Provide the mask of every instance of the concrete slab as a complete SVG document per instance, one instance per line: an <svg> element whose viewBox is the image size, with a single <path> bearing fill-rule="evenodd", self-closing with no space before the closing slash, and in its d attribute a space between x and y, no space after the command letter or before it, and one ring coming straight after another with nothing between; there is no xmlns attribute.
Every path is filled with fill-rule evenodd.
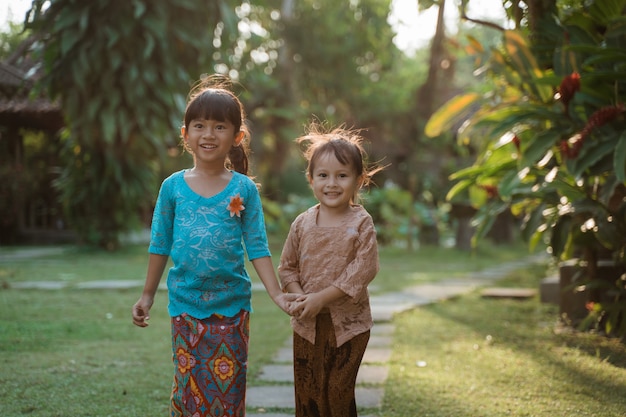
<svg viewBox="0 0 626 417"><path fill-rule="evenodd" d="M95 281L91 281L78 283L74 285L75 288L80 289L122 289L139 288L143 288L145 281L139 280L97 280Z"/></svg>
<svg viewBox="0 0 626 417"><path fill-rule="evenodd" d="M290 365L271 364L263 366L263 367L259 376L259 380L270 382L288 382L293 383L294 379L293 371L293 367Z"/></svg>
<svg viewBox="0 0 626 417"><path fill-rule="evenodd" d="M28 289L51 290L59 290L68 287L68 285L66 282L58 281L30 281L26 282L7 283L8 288L13 289Z"/></svg>
<svg viewBox="0 0 626 417"><path fill-rule="evenodd" d="M293 417L293 414L287 414L267 413L266 414L265 409L256 410L258 411L258 413L254 413L246 412L246 417Z"/></svg>
<svg viewBox="0 0 626 417"><path fill-rule="evenodd" d="M383 336L371 335L368 344L368 348L385 348L390 346L391 342L391 338L387 336Z"/></svg>
<svg viewBox="0 0 626 417"><path fill-rule="evenodd" d="M534 297L537 293L537 290L529 288L514 288L494 287L492 288L487 288L481 291L481 296L487 298L503 298L522 299L526 299Z"/></svg>
<svg viewBox="0 0 626 417"><path fill-rule="evenodd" d="M362 364L359 369L357 376L357 384L365 384L382 385L386 380L388 376L389 371L387 366L382 365L378 365Z"/></svg>
<svg viewBox="0 0 626 417"><path fill-rule="evenodd" d="M425 284L411 287L406 290L406 294L413 294L417 297L427 300L428 303L431 303L459 296L459 295L464 294L478 288L478 286L475 281L469 282L450 281L452 282L443 282L436 284Z"/></svg>
<svg viewBox="0 0 626 417"><path fill-rule="evenodd" d="M281 408L292 409L295 407L294 396L294 390L293 386L264 386L260 387L248 387L246 393L246 407L255 409L260 408Z"/></svg>
<svg viewBox="0 0 626 417"><path fill-rule="evenodd" d="M293 386L263 386L261 387L248 387L246 395L246 406L251 409L265 409L269 408L292 409L295 407ZM357 387L355 391L356 395L356 400L358 408L380 408L382 403L384 392L384 388Z"/></svg>
<svg viewBox="0 0 626 417"><path fill-rule="evenodd" d="M559 305L560 303L561 292L560 287L560 279L558 275L554 275L545 278L541 280L540 287L540 299L542 303L549 303Z"/></svg>
<svg viewBox="0 0 626 417"><path fill-rule="evenodd" d="M390 348L368 345L362 361L364 363L384 363L390 360L391 354L391 350ZM273 363L278 364L293 364L293 352L291 347L285 347L280 349L273 358Z"/></svg>
<svg viewBox="0 0 626 417"><path fill-rule="evenodd" d="M371 335L374 336L393 336L393 335L395 331L395 327L393 324L389 323L375 323L371 330Z"/></svg>
<svg viewBox="0 0 626 417"><path fill-rule="evenodd" d="M63 247L34 247L32 248L23 248L15 250L9 249L4 249L0 250L0 262L7 261L13 261L25 259L37 258L49 256L61 255L67 249Z"/></svg>
<svg viewBox="0 0 626 417"><path fill-rule="evenodd" d="M273 360L274 363L293 363L293 351L291 347L284 347L279 350L274 357Z"/></svg>
<svg viewBox="0 0 626 417"><path fill-rule="evenodd" d="M369 347L366 350L363 358L362 363L366 364L377 363L385 363L389 361L391 357L391 353L392 353L391 349L387 348Z"/></svg>
<svg viewBox="0 0 626 417"><path fill-rule="evenodd" d="M293 413L289 414L272 413L268 413L264 412L264 409L260 409L258 413L252 413L248 412L246 413L246 417L293 417ZM363 415L361 414L358 416L363 417L379 417L376 415L369 414L367 415Z"/></svg>
<svg viewBox="0 0 626 417"><path fill-rule="evenodd" d="M95 280L97 281L78 282L52 281L28 281L11 283L7 283L8 289L17 289L21 290L28 289L51 290L71 289L88 290L100 290L98 289L108 290L142 288L145 282L141 280ZM159 286L157 290L167 290L167 284L162 282Z"/></svg>
<svg viewBox="0 0 626 417"><path fill-rule="evenodd" d="M293 371L293 367L289 365L270 364L263 367L259 376L259 379L263 381L279 383L293 383L294 379ZM372 384L376 385L384 383L388 375L388 368L383 365L377 365L363 364L359 369L356 380L357 384Z"/></svg>

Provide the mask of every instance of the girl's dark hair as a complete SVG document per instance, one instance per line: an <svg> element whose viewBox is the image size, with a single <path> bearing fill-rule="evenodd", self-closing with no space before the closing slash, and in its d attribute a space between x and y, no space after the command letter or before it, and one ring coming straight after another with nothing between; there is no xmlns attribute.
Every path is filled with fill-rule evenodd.
<svg viewBox="0 0 626 417"><path fill-rule="evenodd" d="M226 76L214 75L202 79L192 88L188 96L188 101L184 118L184 126L186 130L191 121L197 119L210 119L223 122L228 121L234 125L235 133L244 131L244 136L239 145L233 146L229 152L228 159L226 163L227 168L232 169L247 176L249 170L250 134L246 122L246 115L242 104L238 97L232 92L232 83Z"/></svg>
<svg viewBox="0 0 626 417"><path fill-rule="evenodd" d="M313 174L317 160L323 155L330 153L334 155L341 164L350 166L354 169L357 176L361 182L361 187L369 185L372 181L373 175L385 168L381 166L369 166L367 154L363 146L363 139L358 130L348 129L342 126L332 129L326 129L320 123L314 122L309 125L305 135L296 139L299 144L306 143L303 154L308 163L306 174L308 179L313 178ZM358 202L358 192L353 198L353 202Z"/></svg>

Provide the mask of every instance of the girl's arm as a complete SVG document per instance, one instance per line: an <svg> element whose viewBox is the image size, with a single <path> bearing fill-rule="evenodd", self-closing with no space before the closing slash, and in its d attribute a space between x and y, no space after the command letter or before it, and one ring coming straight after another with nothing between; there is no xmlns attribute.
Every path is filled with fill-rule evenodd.
<svg viewBox="0 0 626 417"><path fill-rule="evenodd" d="M140 327L144 327L149 326L147 322L150 317L149 312L153 304L156 292L168 260L168 256L164 255L150 254L146 279L142 295L132 308L133 323Z"/></svg>
<svg viewBox="0 0 626 417"><path fill-rule="evenodd" d="M353 260L347 265L345 270L337 277L333 281L333 285L353 299L358 299L369 284L375 277L379 269L379 261L376 234L374 223L369 215L359 224L359 237L356 244L356 252Z"/></svg>
<svg viewBox="0 0 626 417"><path fill-rule="evenodd" d="M291 307L291 302L298 296L295 294L285 294L281 289L278 282L270 256L258 258L251 261L267 292L275 303L284 311L289 314Z"/></svg>
<svg viewBox="0 0 626 417"><path fill-rule="evenodd" d="M288 284L284 287L284 290L289 293L291 293L304 294L304 291L299 282L295 281Z"/></svg>

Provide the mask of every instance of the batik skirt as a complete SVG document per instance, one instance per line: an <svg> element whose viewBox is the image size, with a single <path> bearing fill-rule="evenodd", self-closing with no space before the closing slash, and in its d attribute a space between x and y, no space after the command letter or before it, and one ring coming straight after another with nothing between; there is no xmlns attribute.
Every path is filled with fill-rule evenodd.
<svg viewBox="0 0 626 417"><path fill-rule="evenodd" d="M249 313L242 310L236 317L227 317L216 315L200 320L185 314L171 319L173 360L175 371L171 398L170 413L171 417L245 417L245 400L249 331Z"/></svg>
<svg viewBox="0 0 626 417"><path fill-rule="evenodd" d="M326 313L319 313L316 319L316 330L315 345L311 343L294 332L294 368L296 417L357 417L357 407L355 397L355 388L358 371L370 337L370 331L359 334L337 348L334 329L330 314Z"/></svg>

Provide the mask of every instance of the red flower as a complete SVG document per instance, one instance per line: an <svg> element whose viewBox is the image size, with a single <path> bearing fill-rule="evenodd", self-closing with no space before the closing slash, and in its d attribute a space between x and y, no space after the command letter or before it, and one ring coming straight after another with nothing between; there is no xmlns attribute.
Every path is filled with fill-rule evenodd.
<svg viewBox="0 0 626 417"><path fill-rule="evenodd" d="M573 72L573 73L563 78L559 88L560 99L566 108L568 107L569 103L573 98L576 92L580 90L580 76L577 72Z"/></svg>
<svg viewBox="0 0 626 417"><path fill-rule="evenodd" d="M230 202L227 208L230 212L230 217L232 217L236 215L237 217L241 217L241 212L246 208L243 204L243 200L240 196L239 194L236 195L232 197L231 196Z"/></svg>
<svg viewBox="0 0 626 417"><path fill-rule="evenodd" d="M589 135L594 128L602 126L608 123L623 113L625 109L623 103L613 106L609 106L603 107L594 112L589 118L586 125L581 132L582 139Z"/></svg>
<svg viewBox="0 0 626 417"><path fill-rule="evenodd" d="M569 139L570 140L565 140L561 141L560 145L560 149L563 159L573 159L577 158L579 154L583 144L585 138L581 135L576 135Z"/></svg>

